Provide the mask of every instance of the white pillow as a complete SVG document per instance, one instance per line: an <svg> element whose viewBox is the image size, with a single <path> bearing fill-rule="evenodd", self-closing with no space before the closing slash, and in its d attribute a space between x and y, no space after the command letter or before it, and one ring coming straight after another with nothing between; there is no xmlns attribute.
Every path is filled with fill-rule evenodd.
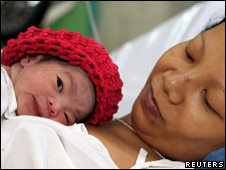
<svg viewBox="0 0 226 170"><path fill-rule="evenodd" d="M143 87L154 66L163 53L173 46L177 44L191 39L211 25L221 20L225 17L225 1L207 1L195 5L189 9L164 22L164 23L152 30L144 34L133 40L126 43L120 48L110 53L113 61L118 65L120 74L124 84L122 89L123 95L123 99L119 104L119 108L118 113L113 116L118 118L123 116L131 112L132 106L135 100L139 94Z"/></svg>

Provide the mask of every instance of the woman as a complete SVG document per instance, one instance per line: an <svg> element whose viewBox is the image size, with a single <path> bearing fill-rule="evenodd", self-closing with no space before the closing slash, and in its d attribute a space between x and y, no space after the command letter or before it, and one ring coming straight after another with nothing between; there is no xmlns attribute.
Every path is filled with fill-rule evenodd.
<svg viewBox="0 0 226 170"><path fill-rule="evenodd" d="M99 138L108 149L113 160L119 168L129 168L133 166L140 148L144 148L148 153L147 161L159 160L161 158L154 152L152 148L158 151L163 155L173 160L187 161L191 160L195 161L200 160L209 153L225 145L225 63L225 21L219 25L213 28L201 33L191 40L177 45L172 48L165 53L158 62L148 79L146 84L134 104L131 114L121 119L136 131L134 132L119 121L115 120L108 124L98 127L94 127L90 125L86 125L89 133Z"/></svg>

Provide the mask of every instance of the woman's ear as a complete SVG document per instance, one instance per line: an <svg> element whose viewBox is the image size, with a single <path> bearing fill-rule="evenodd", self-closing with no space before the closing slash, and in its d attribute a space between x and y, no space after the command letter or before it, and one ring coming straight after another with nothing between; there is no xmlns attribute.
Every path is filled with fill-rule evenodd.
<svg viewBox="0 0 226 170"><path fill-rule="evenodd" d="M25 57L20 60L20 65L23 67L25 67L35 63L40 60L43 56L42 55L32 56L29 55Z"/></svg>

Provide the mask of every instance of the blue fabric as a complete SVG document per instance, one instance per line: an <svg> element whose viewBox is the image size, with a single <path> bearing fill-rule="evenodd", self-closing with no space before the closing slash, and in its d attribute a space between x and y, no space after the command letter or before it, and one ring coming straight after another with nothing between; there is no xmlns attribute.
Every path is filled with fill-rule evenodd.
<svg viewBox="0 0 226 170"><path fill-rule="evenodd" d="M225 147L222 148L217 150L213 152L212 152L203 159L203 161L225 161Z"/></svg>
<svg viewBox="0 0 226 170"><path fill-rule="evenodd" d="M210 162L215 161L215 162L218 161L223 161L224 163L222 168L219 169L223 169L225 166L225 147L223 147L217 150L212 152L205 157L202 161L212 161ZM208 169L203 167L202 167L201 169ZM218 169L216 168L215 168L213 169Z"/></svg>

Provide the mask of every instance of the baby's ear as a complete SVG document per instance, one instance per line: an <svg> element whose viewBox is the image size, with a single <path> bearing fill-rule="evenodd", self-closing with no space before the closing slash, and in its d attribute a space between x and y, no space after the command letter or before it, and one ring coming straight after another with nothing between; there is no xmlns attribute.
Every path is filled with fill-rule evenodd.
<svg viewBox="0 0 226 170"><path fill-rule="evenodd" d="M29 55L25 57L20 60L20 65L23 67L25 67L35 63L40 60L43 56L42 55L32 56Z"/></svg>

